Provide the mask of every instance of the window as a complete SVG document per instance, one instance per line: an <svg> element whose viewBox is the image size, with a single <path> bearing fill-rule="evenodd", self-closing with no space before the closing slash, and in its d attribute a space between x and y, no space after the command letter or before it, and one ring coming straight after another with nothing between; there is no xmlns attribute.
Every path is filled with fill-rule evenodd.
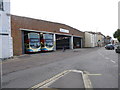
<svg viewBox="0 0 120 90"><path fill-rule="evenodd" d="M44 39L53 39L53 35L51 34L44 34Z"/></svg>
<svg viewBox="0 0 120 90"><path fill-rule="evenodd" d="M3 12L3 0L0 0L0 12L2 10Z"/></svg>
<svg viewBox="0 0 120 90"><path fill-rule="evenodd" d="M30 47L36 49L34 48L39 48L40 46L40 40L37 38L32 39L34 38L30 39Z"/></svg>
<svg viewBox="0 0 120 90"><path fill-rule="evenodd" d="M40 37L38 33L29 33L29 38L38 38L39 40Z"/></svg>
<svg viewBox="0 0 120 90"><path fill-rule="evenodd" d="M30 42L30 47L34 49L41 47L40 46L40 42Z"/></svg>
<svg viewBox="0 0 120 90"><path fill-rule="evenodd" d="M47 47L53 47L53 40L46 40L45 44L46 44Z"/></svg>

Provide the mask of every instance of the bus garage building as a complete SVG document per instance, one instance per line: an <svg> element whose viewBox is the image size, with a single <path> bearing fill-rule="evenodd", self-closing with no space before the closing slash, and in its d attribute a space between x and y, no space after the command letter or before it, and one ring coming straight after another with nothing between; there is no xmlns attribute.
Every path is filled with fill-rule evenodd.
<svg viewBox="0 0 120 90"><path fill-rule="evenodd" d="M52 22L42 20L34 19L26 17L17 16L13 15L11 15L11 35L13 39L13 55L19 55L27 53L25 51L25 34L28 33L36 33L45 34L43 33L48 34L52 34L53 36L54 47L53 48L54 51L58 49L62 49L64 46L68 49L80 48L84 47L84 32L83 32L72 27L64 24Z"/></svg>

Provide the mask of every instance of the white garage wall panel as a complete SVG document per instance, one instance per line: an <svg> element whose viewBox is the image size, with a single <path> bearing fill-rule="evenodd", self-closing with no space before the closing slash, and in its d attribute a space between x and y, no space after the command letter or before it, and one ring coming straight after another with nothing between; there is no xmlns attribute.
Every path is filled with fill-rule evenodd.
<svg viewBox="0 0 120 90"><path fill-rule="evenodd" d="M13 47L11 33L11 23L10 16L11 18L10 13L10 0L2 0L3 2L3 10L0 10L0 59L8 58L13 56Z"/></svg>

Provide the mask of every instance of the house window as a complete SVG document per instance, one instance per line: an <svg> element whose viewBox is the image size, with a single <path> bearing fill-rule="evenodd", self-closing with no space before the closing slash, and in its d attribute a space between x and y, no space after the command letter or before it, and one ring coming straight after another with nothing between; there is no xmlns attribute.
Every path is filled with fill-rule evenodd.
<svg viewBox="0 0 120 90"><path fill-rule="evenodd" d="M0 12L2 10L3 12L3 0L0 0Z"/></svg>

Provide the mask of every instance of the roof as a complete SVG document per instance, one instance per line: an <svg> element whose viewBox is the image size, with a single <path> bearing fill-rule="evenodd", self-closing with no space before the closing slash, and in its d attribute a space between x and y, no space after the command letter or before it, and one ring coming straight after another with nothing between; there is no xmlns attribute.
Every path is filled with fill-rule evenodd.
<svg viewBox="0 0 120 90"><path fill-rule="evenodd" d="M56 24L68 26L68 27L81 32L83 33L85 32L78 30L80 29L73 28L73 27L66 24L64 24L56 22L49 21L38 19L27 17L23 16L11 15L11 16L15 17L19 17L29 19L40 21L51 23Z"/></svg>

